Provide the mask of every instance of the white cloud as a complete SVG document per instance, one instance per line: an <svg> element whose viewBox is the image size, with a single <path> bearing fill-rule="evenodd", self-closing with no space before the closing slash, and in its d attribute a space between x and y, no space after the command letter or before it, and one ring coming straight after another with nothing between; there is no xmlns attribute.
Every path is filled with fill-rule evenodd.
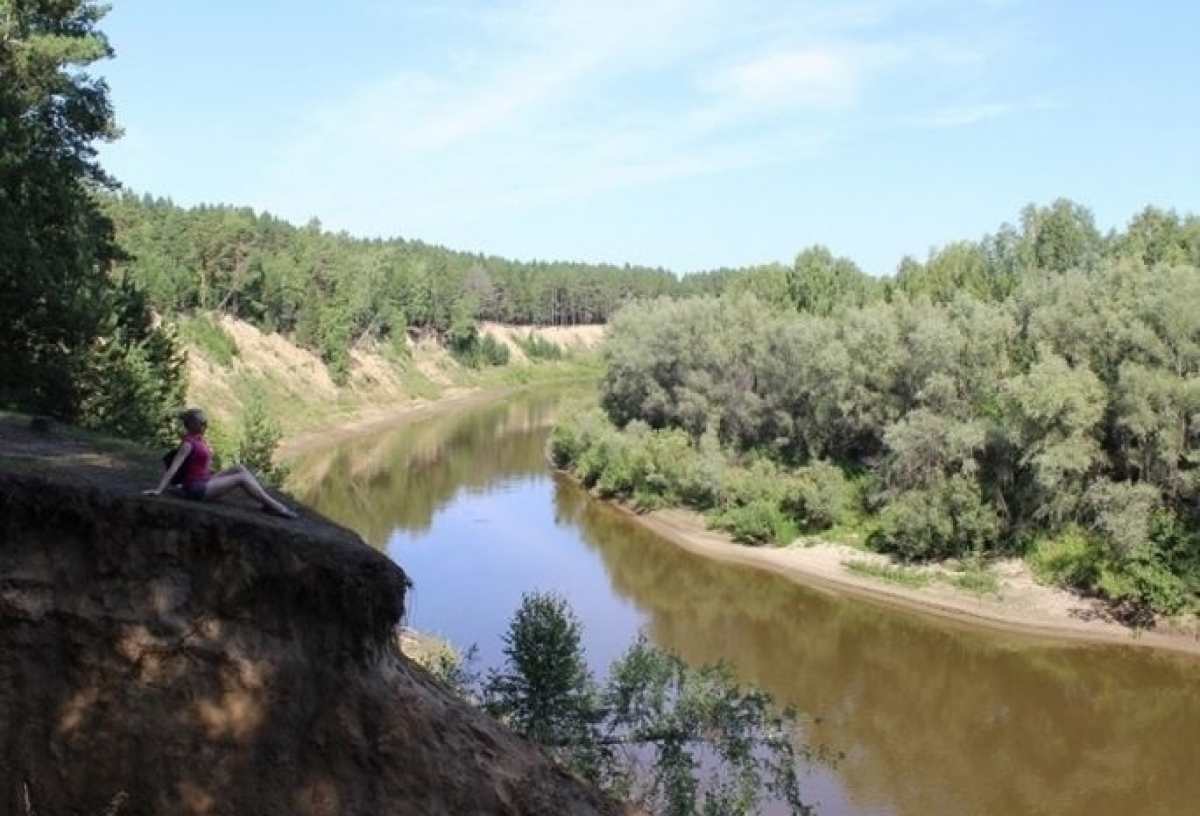
<svg viewBox="0 0 1200 816"><path fill-rule="evenodd" d="M419 197L430 219L440 207L453 207L444 217L460 220L472 213L581 197L600 191L810 159L869 98L873 84L895 66L980 61L968 44L943 49L886 28L905 2L779 3L726 0L644 0L635 4L585 0L526 0L517 3L455 7L454 45L321 104L307 115L295 139L278 152L271 185L280 199L310 212L328 212L331 200L353 210L399 207L396 200ZM951 124L971 116L1001 115L1000 109L937 111L925 124ZM424 6L417 21L446 23Z"/></svg>
<svg viewBox="0 0 1200 816"><path fill-rule="evenodd" d="M989 119L1050 109L1055 106L1043 98L1016 103L993 102L942 108L911 119L912 124L927 127L956 127L972 125Z"/></svg>
<svg viewBox="0 0 1200 816"><path fill-rule="evenodd" d="M855 103L871 74L887 63L888 57L885 49L863 44L830 44L811 47L786 49L761 53L719 69L700 81L700 86L712 95L714 102L704 117L707 121L725 121L748 115L767 113L787 113L798 109L843 108Z"/></svg>

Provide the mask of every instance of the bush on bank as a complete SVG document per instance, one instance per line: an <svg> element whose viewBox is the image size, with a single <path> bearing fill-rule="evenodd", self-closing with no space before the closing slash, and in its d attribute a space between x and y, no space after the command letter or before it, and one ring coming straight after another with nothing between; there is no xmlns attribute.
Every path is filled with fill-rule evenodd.
<svg viewBox="0 0 1200 816"><path fill-rule="evenodd" d="M860 508L859 488L836 466L822 461L792 471L759 456L739 457L721 448L711 436L695 442L681 429L653 429L639 420L618 431L599 408L567 419L557 424L551 435L550 456L555 466L573 473L584 486L603 498L627 501L639 511L677 505L704 512L716 528L728 531L739 542L750 544L787 544L800 533L816 533L850 520Z"/></svg>

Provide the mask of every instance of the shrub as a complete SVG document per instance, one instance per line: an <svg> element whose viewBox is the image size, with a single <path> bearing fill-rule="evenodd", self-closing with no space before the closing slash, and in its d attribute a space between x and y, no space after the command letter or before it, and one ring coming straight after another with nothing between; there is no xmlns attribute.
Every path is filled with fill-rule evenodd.
<svg viewBox="0 0 1200 816"><path fill-rule="evenodd" d="M503 366L509 362L510 354L508 347L487 333L481 335L473 321L468 318L455 321L446 334L446 342L452 356L462 365L476 369L485 365L494 366Z"/></svg>
<svg viewBox="0 0 1200 816"><path fill-rule="evenodd" d="M652 430L639 420L626 425L625 433L634 443L640 455L641 487L647 496L652 494L661 498L657 504L679 504L705 510L715 505L720 494L724 466L722 457L704 454L694 448L688 434L680 429L668 429Z"/></svg>
<svg viewBox="0 0 1200 816"><path fill-rule="evenodd" d="M800 469L794 478L788 480L782 506L798 522L802 530L809 533L826 530L847 520L857 503L856 489L840 468L826 461L818 461Z"/></svg>
<svg viewBox="0 0 1200 816"><path fill-rule="evenodd" d="M578 460L592 445L595 441L605 435L616 432L601 409L594 408L584 412L568 413L567 418L559 421L552 430L550 441L550 456L555 465L562 468L572 468Z"/></svg>
<svg viewBox="0 0 1200 816"><path fill-rule="evenodd" d="M616 430L609 428L601 430L588 440L585 446L576 460L575 474L587 488L599 487L601 479L608 476L601 495L614 495L626 480L633 481L624 473L615 472L625 464L621 460L624 444Z"/></svg>
<svg viewBox="0 0 1200 816"><path fill-rule="evenodd" d="M1172 570L1163 552L1151 546L1142 546L1127 552L1121 546L1084 533L1074 527L1058 537L1037 541L1028 557L1029 566L1039 578L1047 582L1099 595L1113 605L1119 615L1134 625L1147 625L1154 613L1173 615L1195 610L1200 604L1196 589L1186 577Z"/></svg>
<svg viewBox="0 0 1200 816"><path fill-rule="evenodd" d="M241 432L238 440L236 459L252 471L263 485L280 488L288 472L287 467L274 462L274 454L282 435L282 429L278 421L269 413L262 395L257 391L252 393L243 413Z"/></svg>
<svg viewBox="0 0 1200 816"><path fill-rule="evenodd" d="M514 340L529 359L536 360L558 360L564 356L564 350L562 346L530 332L524 339L514 337Z"/></svg>
<svg viewBox="0 0 1200 816"><path fill-rule="evenodd" d="M1077 528L1071 528L1056 537L1040 539L1033 546L1027 557L1027 561L1034 574L1045 583L1085 590L1094 588L1100 572L1102 546L1091 540Z"/></svg>
<svg viewBox="0 0 1200 816"><path fill-rule="evenodd" d="M600 440L599 451L599 464L600 472L594 484L600 496L606 498L628 498L645 485L645 460L637 448L635 443L631 443L624 435L614 432Z"/></svg>
<svg viewBox="0 0 1200 816"><path fill-rule="evenodd" d="M907 560L939 559L976 552L987 552L999 537L1000 523L994 509L983 500L976 483L961 475L937 480L928 487L904 491L887 504L881 512L879 529L872 535L870 543L879 550L894 553Z"/></svg>
<svg viewBox="0 0 1200 816"><path fill-rule="evenodd" d="M786 472L769 459L757 458L747 467L731 467L726 470L721 485L721 498L725 505L746 505L765 498L778 506L783 502L788 492L788 480Z"/></svg>
<svg viewBox="0 0 1200 816"><path fill-rule="evenodd" d="M1154 612L1170 615L1175 615L1196 608L1196 598L1182 577L1171 572L1163 562L1160 553L1148 547L1142 547L1124 557L1115 556L1102 562L1095 588L1114 605L1119 616L1132 625L1152 625Z"/></svg>
<svg viewBox="0 0 1200 816"><path fill-rule="evenodd" d="M551 462L557 469L568 469L576 461L583 449L583 441L578 426L569 422L560 422L554 426L551 432L549 442L549 454Z"/></svg>
<svg viewBox="0 0 1200 816"><path fill-rule="evenodd" d="M788 544L796 537L798 531L795 522L780 507L777 503L765 498L758 498L746 504L730 507L716 515L714 519L715 526L731 533L734 539L740 543L755 545L767 543Z"/></svg>
<svg viewBox="0 0 1200 816"><path fill-rule="evenodd" d="M479 356L484 363L491 366L504 366L510 361L510 352L508 347L488 334L485 334L479 342Z"/></svg>

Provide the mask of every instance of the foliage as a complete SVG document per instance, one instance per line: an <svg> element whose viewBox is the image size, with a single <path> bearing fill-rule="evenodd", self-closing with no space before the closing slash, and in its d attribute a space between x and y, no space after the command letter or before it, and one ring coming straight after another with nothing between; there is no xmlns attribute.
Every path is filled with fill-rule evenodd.
<svg viewBox="0 0 1200 816"><path fill-rule="evenodd" d="M182 370L171 331L154 327L148 306L132 280L110 273L121 256L111 222L97 205L96 195L113 184L96 161L95 142L116 135L106 84L88 72L89 66L112 55L108 42L96 27L107 8L82 0L53 3L22 3L5 0L0 5L0 169L0 331L0 405L147 441L162 441L169 431L169 414L182 390Z"/></svg>
<svg viewBox="0 0 1200 816"><path fill-rule="evenodd" d="M824 530L849 518L859 505L856 487L836 465L822 461L790 473L770 460L759 456L743 466L726 460L711 435L694 441L681 429L655 430L636 420L621 433L609 423L601 412L592 410L560 421L551 432L549 455L556 467L568 469L601 497L629 500L639 509L649 509L671 503L709 512L715 526L729 531L744 544L789 543L802 531Z"/></svg>
<svg viewBox="0 0 1200 816"><path fill-rule="evenodd" d="M483 366L501 366L508 363L510 355L509 348L488 333L481 334L472 319L464 315L455 321L448 334L448 346L453 356L461 363L471 368L479 368Z"/></svg>
<svg viewBox="0 0 1200 816"><path fill-rule="evenodd" d="M872 546L882 551L894 553L907 560L921 560L951 557L966 552L991 550L995 544L1000 524L994 510L984 500L976 484L961 475L935 481L926 487L904 491L893 498L881 511L878 528L869 541Z"/></svg>
<svg viewBox="0 0 1200 816"><path fill-rule="evenodd" d="M794 743L795 712L779 711L766 693L741 689L727 668L718 666L693 669L676 656L652 647L642 636L611 668L609 683L598 689L585 663L580 644L581 627L566 601L555 594L527 593L505 636L505 666L490 675L484 690L484 708L550 751L560 762L621 797L630 797L653 814L756 814L761 804L772 800L782 803L790 813L808 814L811 810L801 801L797 773L798 749Z"/></svg>
<svg viewBox="0 0 1200 816"><path fill-rule="evenodd" d="M805 251L792 269L770 266L731 280L723 295L633 302L614 315L602 353L601 405L612 427L595 426L572 442L568 467L601 492L647 505L680 504L712 511L716 522L750 544L857 523L871 527L870 545L912 561L1023 552L1028 541L1054 541L1082 530L1087 569L1059 576L1120 605L1171 613L1200 605L1200 565L1193 534L1200 498L1200 348L1200 219L1147 209L1122 233L1100 236L1087 209L1062 200L1022 211L1019 225L938 251L924 264L906 260L894 282L864 287L826 251ZM651 453L670 434L687 441L664 466ZM685 488L685 473L702 475Z"/></svg>
<svg viewBox="0 0 1200 816"><path fill-rule="evenodd" d="M281 424L268 411L265 399L259 390L251 390L244 409L237 446L236 460L251 470L264 485L279 488L287 477L287 467L275 461L274 455L282 434Z"/></svg>
<svg viewBox="0 0 1200 816"><path fill-rule="evenodd" d="M808 814L812 810L802 802L796 770L799 752L794 743L795 713L789 710L779 711L766 692L740 689L729 668L721 665L692 669L679 657L653 647L641 636L613 667L607 693L611 733L627 744L652 748L652 757L642 775L648 777L639 790L635 784L634 799L655 814L746 814L759 812L760 801L776 799L791 813Z"/></svg>
<svg viewBox="0 0 1200 816"><path fill-rule="evenodd" d="M843 564L850 572L882 580L910 588L920 588L928 586L933 582L933 575L923 570L911 567L900 566L861 559L850 559Z"/></svg>
<svg viewBox="0 0 1200 816"><path fill-rule="evenodd" d="M782 544L788 543L798 535L798 529L795 521L782 510L778 503L766 498L757 498L746 503L733 505L714 514L712 518L715 527L730 532L735 541L746 544L757 545L774 542Z"/></svg>
<svg viewBox="0 0 1200 816"><path fill-rule="evenodd" d="M528 358L535 360L560 360L564 355L563 347L545 338L530 332L523 338L517 336L514 340Z"/></svg>
<svg viewBox="0 0 1200 816"><path fill-rule="evenodd" d="M183 402L185 384L184 358L172 326L153 327L142 293L123 281L113 294L111 302L114 310L105 317L101 334L76 364L73 375L79 392L78 419L81 426L101 430L108 434L157 444L175 440L172 410Z"/></svg>
<svg viewBox="0 0 1200 816"><path fill-rule="evenodd" d="M563 597L555 594L526 593L504 636L505 668L489 673L483 693L484 707L519 733L551 748L587 742L598 714L597 690L582 653L581 640L582 626Z"/></svg>
<svg viewBox="0 0 1200 816"><path fill-rule="evenodd" d="M324 230L318 220L301 227L246 207L207 204L185 209L165 199L127 193L101 195L100 204L127 253L118 268L149 293L152 308L171 318L198 310L237 317L267 332L279 332L323 357L336 382L347 376L351 350L369 340L402 349L408 335L436 337L471 365L502 365L507 346L471 336L467 325L481 319L519 325L568 325L604 323L626 301L706 288L721 291L732 275L711 275L699 286L686 285L665 269L541 261L525 262L456 251L411 240L366 240ZM563 348L533 337L525 351L532 359L557 359Z"/></svg>
<svg viewBox="0 0 1200 816"><path fill-rule="evenodd" d="M782 497L782 507L791 518L796 520L801 530L806 533L820 532L846 522L855 515L861 502L855 485L838 466L824 460L818 460L796 470L795 477L788 481L786 494Z"/></svg>
<svg viewBox="0 0 1200 816"><path fill-rule="evenodd" d="M198 314L182 319L178 323L178 331L181 340L202 350L205 356L217 365L230 366L239 352L236 340L208 314Z"/></svg>
<svg viewBox="0 0 1200 816"><path fill-rule="evenodd" d="M1055 537L1045 537L1035 542L1029 554L1028 562L1035 575L1044 582L1080 589L1085 589L1095 585L1100 573L1102 550L1079 528L1068 528Z"/></svg>

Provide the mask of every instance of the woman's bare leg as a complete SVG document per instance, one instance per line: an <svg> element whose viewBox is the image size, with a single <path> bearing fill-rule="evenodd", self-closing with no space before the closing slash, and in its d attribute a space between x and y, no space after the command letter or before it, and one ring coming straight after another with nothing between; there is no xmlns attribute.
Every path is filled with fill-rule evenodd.
<svg viewBox="0 0 1200 816"><path fill-rule="evenodd" d="M205 499L216 498L236 489L242 490L271 510L280 515L290 516L293 512L269 495L249 470L239 465L221 471L210 478L205 491Z"/></svg>

